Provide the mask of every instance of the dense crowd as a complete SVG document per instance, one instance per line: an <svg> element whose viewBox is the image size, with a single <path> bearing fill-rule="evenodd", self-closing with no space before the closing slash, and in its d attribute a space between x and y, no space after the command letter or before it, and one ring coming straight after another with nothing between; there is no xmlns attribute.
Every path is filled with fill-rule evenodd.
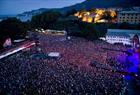
<svg viewBox="0 0 140 95"><path fill-rule="evenodd" d="M95 42L90 41L80 38L72 37L69 40L62 36L39 35L39 39L40 45L36 47L32 47L30 50L21 52L13 55L7 58L0 60L0 94L9 95L118 95L121 93L124 86L123 79L123 75L119 73L114 73L109 70L106 70L92 66L92 68L89 64L93 61L96 61L109 67L118 68L122 69L125 66L121 65L124 61L123 60L119 61L119 57L126 54L121 52L111 51L106 50L101 48L108 48L125 50L126 48L127 47L116 45L111 45L105 42L101 41L93 41ZM41 54L47 54L50 52L59 52L61 55L61 57L57 59L51 59L37 58L31 56L38 53ZM38 51L38 48L41 48L41 51Z"/></svg>

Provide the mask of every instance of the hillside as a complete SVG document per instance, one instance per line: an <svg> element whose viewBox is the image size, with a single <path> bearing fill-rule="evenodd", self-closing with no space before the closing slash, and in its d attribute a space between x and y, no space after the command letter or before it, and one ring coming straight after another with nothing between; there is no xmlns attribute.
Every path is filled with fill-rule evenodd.
<svg viewBox="0 0 140 95"><path fill-rule="evenodd" d="M140 6L140 1L138 0L87 0L81 3L77 4L67 7L55 9L51 9L43 8L37 10L33 10L28 12L24 12L23 14L19 14L18 16L19 18L22 17L26 16L27 18L27 16L31 17L32 16L46 11L53 10L58 11L64 13L70 10L74 9L78 10L85 9L98 8L102 8L117 7L125 7L125 8L127 7Z"/></svg>
<svg viewBox="0 0 140 95"><path fill-rule="evenodd" d="M86 1L72 6L68 7L62 8L62 10L73 9L78 9L76 10L85 9L90 9L94 7L95 8L102 8L117 7L129 7L136 6L140 6L140 1L138 0L86 0Z"/></svg>

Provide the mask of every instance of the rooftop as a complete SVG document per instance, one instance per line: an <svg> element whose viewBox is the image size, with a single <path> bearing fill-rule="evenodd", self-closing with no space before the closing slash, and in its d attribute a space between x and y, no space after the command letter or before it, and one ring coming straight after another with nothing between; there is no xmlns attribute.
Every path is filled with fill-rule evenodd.
<svg viewBox="0 0 140 95"><path fill-rule="evenodd" d="M134 30L120 29L108 29L107 31L107 35L116 36L130 37L130 36L134 34L135 35L136 33L139 37L140 35L140 30Z"/></svg>
<svg viewBox="0 0 140 95"><path fill-rule="evenodd" d="M118 13L136 13L140 14L140 11L122 11L120 12Z"/></svg>

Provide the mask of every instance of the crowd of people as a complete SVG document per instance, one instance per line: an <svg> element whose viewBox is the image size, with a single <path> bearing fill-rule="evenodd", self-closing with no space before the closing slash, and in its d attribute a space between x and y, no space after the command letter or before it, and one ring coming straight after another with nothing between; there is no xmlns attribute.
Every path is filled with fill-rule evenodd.
<svg viewBox="0 0 140 95"><path fill-rule="evenodd" d="M123 75L119 73L114 73L109 70L106 70L89 65L91 62L96 61L101 64L105 65L109 67L117 68L121 69L125 67L121 64L125 61L120 61L119 58L120 56L125 55L123 52L109 51L102 48L108 48L126 50L126 47L118 45L111 45L105 42L101 41L89 41L85 39L74 37L68 39L64 36L38 35L40 44L37 46L31 48L27 51L23 51L8 57L4 59L0 60L0 94L9 95L120 95L124 87L123 79ZM50 52L59 52L62 56L56 59L38 58L32 57L32 55L37 54L47 54ZM38 52L38 47L40 49Z"/></svg>

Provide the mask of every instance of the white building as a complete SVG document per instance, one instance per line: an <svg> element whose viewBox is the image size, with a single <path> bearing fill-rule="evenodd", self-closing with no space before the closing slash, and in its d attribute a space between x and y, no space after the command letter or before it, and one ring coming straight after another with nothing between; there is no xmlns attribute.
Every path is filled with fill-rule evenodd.
<svg viewBox="0 0 140 95"><path fill-rule="evenodd" d="M135 35L137 35L139 40L140 40L140 30L130 30L116 29L108 29L107 32L105 39L108 43L113 44L118 43L122 43L124 45L133 45L133 41L132 41Z"/></svg>
<svg viewBox="0 0 140 95"><path fill-rule="evenodd" d="M139 24L140 22L140 11L123 11L119 12L117 17L118 23L121 23L126 22L132 24Z"/></svg>

